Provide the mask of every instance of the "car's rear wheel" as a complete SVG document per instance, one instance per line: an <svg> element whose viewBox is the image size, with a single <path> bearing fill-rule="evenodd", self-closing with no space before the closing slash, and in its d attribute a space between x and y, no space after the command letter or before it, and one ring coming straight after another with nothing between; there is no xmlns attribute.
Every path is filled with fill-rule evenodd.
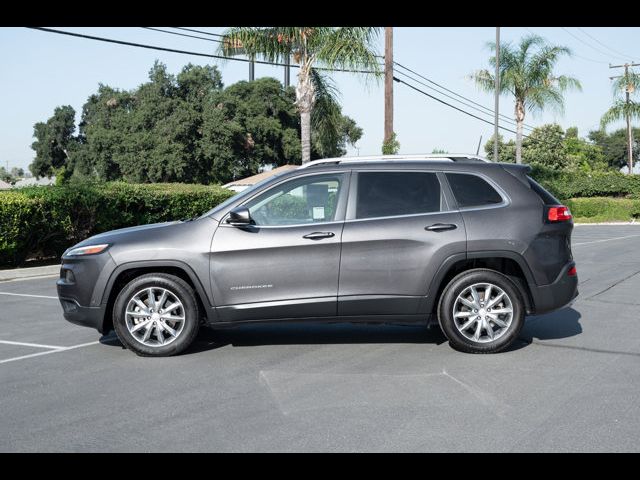
<svg viewBox="0 0 640 480"><path fill-rule="evenodd" d="M495 271L486 269L474 269L462 273L452 279L443 292L438 307L438 319L441 327L448 339L451 346L459 350L471 353L495 353L508 348L518 336L524 324L524 304L520 292L509 278Z"/></svg>
<svg viewBox="0 0 640 480"><path fill-rule="evenodd" d="M198 334L200 313L193 289L181 278L169 274L153 273L143 275L132 280L120 292L114 304L113 315L114 328L119 339L129 349L142 356L169 356L177 354L188 348Z"/></svg>

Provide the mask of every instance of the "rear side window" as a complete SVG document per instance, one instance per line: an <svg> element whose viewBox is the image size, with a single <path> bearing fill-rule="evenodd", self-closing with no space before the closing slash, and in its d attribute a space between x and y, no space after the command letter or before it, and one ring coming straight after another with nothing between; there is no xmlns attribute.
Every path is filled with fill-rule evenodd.
<svg viewBox="0 0 640 480"><path fill-rule="evenodd" d="M531 178L527 176L531 189L539 196L545 205L558 205L560 204L559 200L554 197L554 196L541 186L541 185Z"/></svg>
<svg viewBox="0 0 640 480"><path fill-rule="evenodd" d="M356 214L357 219L417 214L440 211L441 197L440 183L435 173L423 172L363 172L358 174L358 184Z"/></svg>
<svg viewBox="0 0 640 480"><path fill-rule="evenodd" d="M464 207L483 206L502 203L503 200L499 193L487 182L479 176L469 174L447 173L446 176L457 202L459 207Z"/></svg>

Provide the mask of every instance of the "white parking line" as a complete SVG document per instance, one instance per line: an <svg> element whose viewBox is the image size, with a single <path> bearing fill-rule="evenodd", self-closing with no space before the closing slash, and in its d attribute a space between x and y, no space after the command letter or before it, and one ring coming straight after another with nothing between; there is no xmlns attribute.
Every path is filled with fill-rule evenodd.
<svg viewBox="0 0 640 480"><path fill-rule="evenodd" d="M592 241L573 244L572 246L576 246L592 244L610 241L629 238L635 237L639 237L640 235L640 234L635 234L637 235L631 235L611 238Z"/></svg>
<svg viewBox="0 0 640 480"><path fill-rule="evenodd" d="M23 294L8 292L0 292L0 295L18 296L27 297L40 298L53 299L58 300L58 297L56 296L32 295L34 294Z"/></svg>
<svg viewBox="0 0 640 480"><path fill-rule="evenodd" d="M57 274L51 274L34 276L21 278L16 278L5 280L0 280L0 284L5 283L9 283L23 281L35 280L49 278L54 278L59 277L59 274L55 273Z"/></svg>
<svg viewBox="0 0 640 480"><path fill-rule="evenodd" d="M2 360L0 360L0 364L31 358L45 355L63 352L70 350L98 344L101 343L97 341L66 347L60 347L52 350L25 355Z"/></svg>
<svg viewBox="0 0 640 480"><path fill-rule="evenodd" d="M19 346L23 346L39 348L52 349L59 349L64 348L66 347L59 346L55 346L39 344L22 342L18 342L5 340L0 340L0 344L14 345Z"/></svg>

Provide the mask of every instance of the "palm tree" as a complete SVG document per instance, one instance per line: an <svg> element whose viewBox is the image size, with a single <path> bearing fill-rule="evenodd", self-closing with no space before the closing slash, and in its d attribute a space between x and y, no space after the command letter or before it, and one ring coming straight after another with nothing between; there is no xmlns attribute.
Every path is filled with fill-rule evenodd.
<svg viewBox="0 0 640 480"><path fill-rule="evenodd" d="M317 68L360 70L364 70L378 77L381 73L374 44L379 32L379 27L234 27L226 31L219 51L226 56L244 54L252 58L261 58L267 61L282 63L291 57L294 63L299 66L298 81L296 88L296 105L301 117L301 131L302 163L309 163L311 154L311 142L312 110L317 103L321 104L323 109L335 116L336 109L331 107L331 101L335 102L335 89L327 84L326 77L320 74ZM316 115L314 121L332 124L329 120L336 117L323 117Z"/></svg>
<svg viewBox="0 0 640 480"><path fill-rule="evenodd" d="M530 35L523 38L516 48L510 43L500 43L500 94L509 93L515 97L515 118L517 126L516 137L516 163L522 163L522 147L523 127L526 111L539 112L548 106L562 112L564 108L563 93L572 88L581 90L580 82L575 78L564 75L556 76L553 71L559 59L563 55L571 56L571 51L568 47L550 45L542 38L536 35ZM490 92L495 91L495 75L485 69L473 73L471 77L480 89ZM495 42L491 42L487 44L494 53L496 48ZM488 60L495 70L495 55Z"/></svg>
<svg viewBox="0 0 640 480"><path fill-rule="evenodd" d="M632 118L640 119L640 104L631 100L630 95L635 92L640 86L640 76L626 67L625 74L621 76L613 83L614 99L614 105L601 117L601 128L604 130L606 126L616 121L626 119L627 135L628 163L629 173L633 173L633 136L630 122ZM624 100L619 93L626 91Z"/></svg>

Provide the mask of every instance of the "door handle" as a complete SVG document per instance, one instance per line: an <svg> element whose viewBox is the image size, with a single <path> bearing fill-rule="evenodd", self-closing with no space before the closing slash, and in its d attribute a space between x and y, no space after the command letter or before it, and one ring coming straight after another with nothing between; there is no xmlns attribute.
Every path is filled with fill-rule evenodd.
<svg viewBox="0 0 640 480"><path fill-rule="evenodd" d="M457 228L457 225L453 224L449 224L438 223L425 227L425 230L429 231L433 231L437 232L441 231L452 230Z"/></svg>
<svg viewBox="0 0 640 480"><path fill-rule="evenodd" d="M303 238L308 239L316 240L326 238L330 238L335 236L336 235L332 232L314 232L303 236Z"/></svg>

